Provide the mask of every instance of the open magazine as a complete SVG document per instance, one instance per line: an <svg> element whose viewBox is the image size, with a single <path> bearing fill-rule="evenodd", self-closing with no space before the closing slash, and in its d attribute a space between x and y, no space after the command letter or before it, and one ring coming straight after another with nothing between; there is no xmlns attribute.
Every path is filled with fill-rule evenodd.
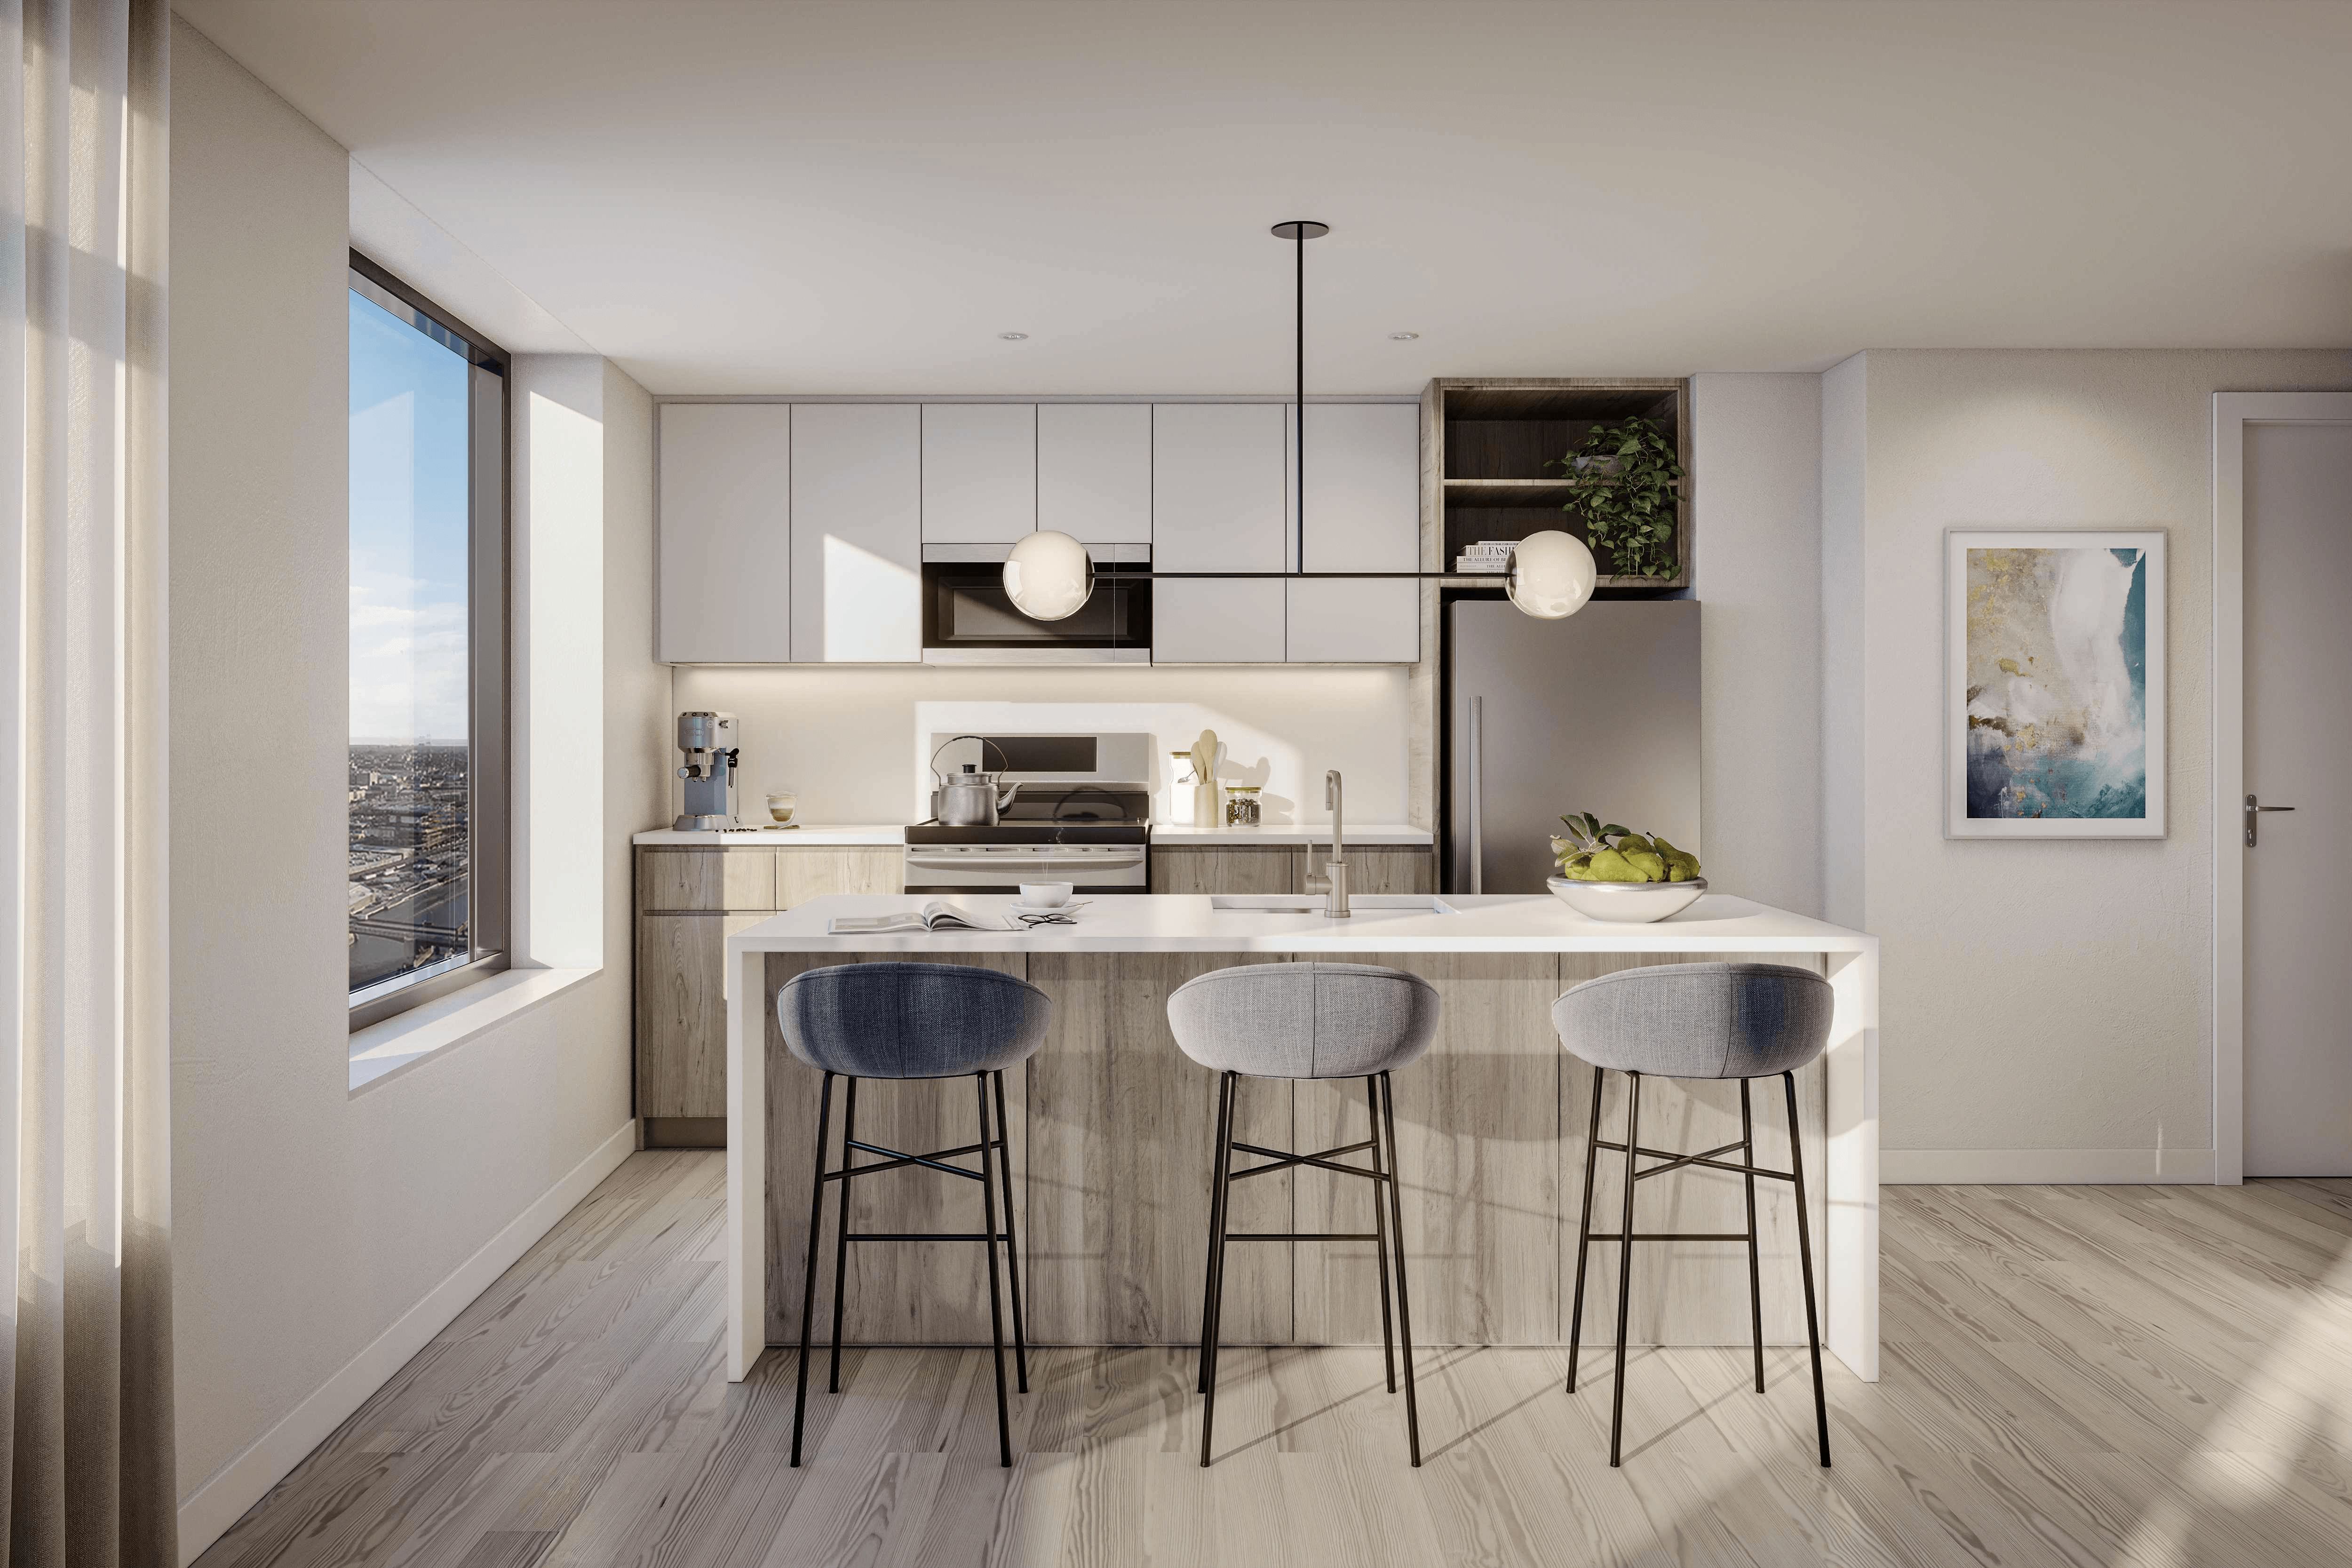
<svg viewBox="0 0 2352 1568"><path fill-rule="evenodd" d="M963 930L1003 931L1021 929L1021 923L1008 918L982 914L934 899L914 910L875 916L835 916L828 922L828 934L882 934Z"/></svg>

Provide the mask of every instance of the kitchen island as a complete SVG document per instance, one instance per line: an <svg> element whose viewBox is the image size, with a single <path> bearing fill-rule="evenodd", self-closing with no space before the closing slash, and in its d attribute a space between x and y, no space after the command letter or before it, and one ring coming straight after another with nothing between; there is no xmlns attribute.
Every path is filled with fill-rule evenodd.
<svg viewBox="0 0 2352 1568"><path fill-rule="evenodd" d="M1836 1003L1829 1051L1797 1079L1827 1346L1863 1379L1877 1377L1876 939L1728 895L1709 893L1673 920L1644 925L1593 922L1547 895L1360 898L1350 919L1255 908L1202 896L1104 896L1066 924L1015 931L830 936L832 917L904 911L924 901L904 894L826 896L728 936L728 1369L740 1381L766 1345L797 1339L819 1075L787 1054L773 1021L773 991L794 973L840 963L898 960L982 964L1028 978L1055 1003L1049 1039L1022 1071L1010 1072L1010 1173L1032 1343L1182 1344L1198 1337L1216 1079L1181 1055L1165 1028L1164 1000L1184 980L1226 964L1301 959L1370 962L1417 972L1438 987L1444 1016L1430 1054L1393 1079L1416 1337L1426 1345L1564 1343L1593 1073L1561 1050L1548 1014L1559 991L1586 978L1638 964L1740 958L1811 966L1832 981ZM1380 1306L1370 1247L1358 1243L1257 1246L1229 1266L1223 1317L1229 1343L1376 1343ZM988 1338L982 1249L947 1241L851 1247L846 1340L872 1343L970 1343ZM1677 1242L1638 1249L1633 1342L1738 1344L1749 1338L1745 1246ZM1241 1089L1239 1138L1311 1151L1363 1137L1363 1084L1246 1079ZM973 1095L960 1080L865 1084L857 1108L859 1140L919 1153L972 1142ZM1309 1171L1285 1172L1234 1189L1236 1227L1342 1231L1370 1224L1368 1185ZM858 1230L976 1231L981 1220L976 1185L909 1171L854 1184L852 1223ZM1643 1145L1698 1150L1739 1137L1737 1085L1652 1080L1643 1097ZM1782 1183L1759 1183L1767 1339L1783 1344L1803 1337L1792 1199ZM1742 1229L1742 1184L1719 1173L1688 1170L1643 1186L1639 1229ZM1585 1342L1612 1341L1616 1260L1596 1246L1586 1295ZM1779 1093L1767 1089L1756 1122L1758 1161L1785 1169L1789 1154ZM1603 1153L1594 1213L1614 1214L1621 1170ZM1601 1137L1622 1136L1623 1078L1612 1075ZM820 1338L829 1313L829 1268L819 1289ZM958 903L999 911L1010 900L973 896Z"/></svg>

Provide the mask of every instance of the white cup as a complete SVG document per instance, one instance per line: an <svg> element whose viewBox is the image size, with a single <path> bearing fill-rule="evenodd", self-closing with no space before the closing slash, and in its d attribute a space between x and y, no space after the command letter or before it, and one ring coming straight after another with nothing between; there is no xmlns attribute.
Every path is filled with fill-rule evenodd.
<svg viewBox="0 0 2352 1568"><path fill-rule="evenodd" d="M1057 908L1068 901L1074 890L1074 884L1067 882L1021 884L1019 889L1021 902L1037 908Z"/></svg>

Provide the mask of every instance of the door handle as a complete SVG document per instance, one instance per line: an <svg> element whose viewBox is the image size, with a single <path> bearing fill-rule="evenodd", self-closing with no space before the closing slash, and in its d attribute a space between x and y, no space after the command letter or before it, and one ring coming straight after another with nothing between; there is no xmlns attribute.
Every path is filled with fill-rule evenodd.
<svg viewBox="0 0 2352 1568"><path fill-rule="evenodd" d="M2291 806L2261 805L2256 795L2249 795L2244 799L2244 843L2249 849L2257 846L2258 814L2264 812L2291 812L2296 809Z"/></svg>

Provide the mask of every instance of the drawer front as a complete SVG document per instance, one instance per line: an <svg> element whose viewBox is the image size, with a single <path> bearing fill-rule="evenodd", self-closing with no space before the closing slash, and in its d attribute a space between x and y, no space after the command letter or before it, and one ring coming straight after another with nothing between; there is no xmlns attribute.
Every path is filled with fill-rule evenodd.
<svg viewBox="0 0 2352 1568"><path fill-rule="evenodd" d="M893 894L902 890L903 852L898 846L783 847L775 851L774 910L786 910L816 897L831 894Z"/></svg>
<svg viewBox="0 0 2352 1568"><path fill-rule="evenodd" d="M1412 847L1364 847L1349 845L1345 850L1350 894L1435 894L1435 856L1433 848ZM1307 874L1318 874L1329 853L1328 843L1297 851L1299 885L1303 889Z"/></svg>
<svg viewBox="0 0 2352 1568"><path fill-rule="evenodd" d="M1297 892L1297 853L1289 847L1255 846L1234 847L1152 847L1150 858L1150 890L1154 893L1182 894L1284 894Z"/></svg>
<svg viewBox="0 0 2352 1568"><path fill-rule="evenodd" d="M772 911L777 910L776 850L766 848L686 848L644 847L638 853L638 909L645 912Z"/></svg>

